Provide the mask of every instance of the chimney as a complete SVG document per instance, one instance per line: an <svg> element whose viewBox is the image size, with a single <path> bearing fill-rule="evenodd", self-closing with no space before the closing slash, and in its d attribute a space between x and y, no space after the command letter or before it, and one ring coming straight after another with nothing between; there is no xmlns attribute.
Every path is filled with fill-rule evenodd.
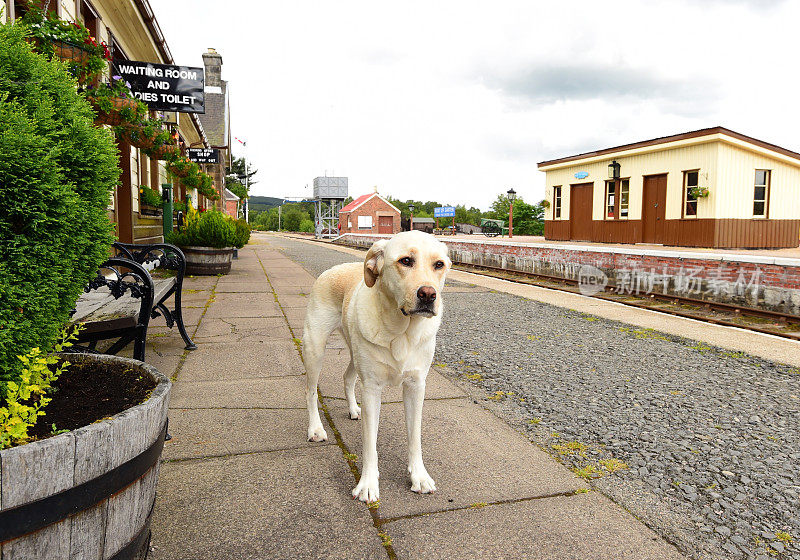
<svg viewBox="0 0 800 560"><path fill-rule="evenodd" d="M205 70L205 86L222 86L221 74L222 58L220 54L218 54L214 48L209 48L207 53L202 54Z"/></svg>

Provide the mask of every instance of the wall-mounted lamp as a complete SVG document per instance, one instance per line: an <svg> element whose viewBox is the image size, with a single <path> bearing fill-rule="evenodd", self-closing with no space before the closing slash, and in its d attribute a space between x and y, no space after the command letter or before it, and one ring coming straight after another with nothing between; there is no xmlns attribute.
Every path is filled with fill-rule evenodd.
<svg viewBox="0 0 800 560"><path fill-rule="evenodd" d="M613 179L615 180L620 178L620 173L621 165L614 160L608 167L608 175L609 179Z"/></svg>

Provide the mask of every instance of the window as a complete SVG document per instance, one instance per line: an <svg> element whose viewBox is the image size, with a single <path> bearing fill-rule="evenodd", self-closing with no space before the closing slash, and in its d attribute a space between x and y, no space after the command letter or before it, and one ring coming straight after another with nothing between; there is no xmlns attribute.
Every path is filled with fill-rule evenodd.
<svg viewBox="0 0 800 560"><path fill-rule="evenodd" d="M615 201L616 185L616 181L606 181L606 218L615 218Z"/></svg>
<svg viewBox="0 0 800 560"><path fill-rule="evenodd" d="M620 192L619 196L620 200L619 209L619 218L628 218L629 200L629 179L624 179L619 182L620 184Z"/></svg>
<svg viewBox="0 0 800 560"><path fill-rule="evenodd" d="M767 204L771 170L755 170L754 204L753 209L753 213L754 217L767 217L768 203Z"/></svg>
<svg viewBox="0 0 800 560"><path fill-rule="evenodd" d="M358 215L358 229L371 229L373 226L373 221L371 215L362 216L364 215Z"/></svg>
<svg viewBox="0 0 800 560"><path fill-rule="evenodd" d="M554 219L561 218L561 200L562 186L555 186L553 194L553 203Z"/></svg>
<svg viewBox="0 0 800 560"><path fill-rule="evenodd" d="M698 179L699 173L698 169L693 171L684 171L684 217L697 217L697 197L694 191L698 186Z"/></svg>

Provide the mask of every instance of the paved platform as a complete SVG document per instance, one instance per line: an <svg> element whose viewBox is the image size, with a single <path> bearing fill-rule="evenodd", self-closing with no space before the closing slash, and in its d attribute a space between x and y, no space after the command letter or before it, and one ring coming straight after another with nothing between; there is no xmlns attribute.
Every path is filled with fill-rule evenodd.
<svg viewBox="0 0 800 560"><path fill-rule="evenodd" d="M297 346L306 299L315 278L270 246L268 238L255 236L226 277L188 278L185 283L192 335L198 344L196 352L184 352L179 338L154 325L148 345L148 361L175 380L170 409L170 430L174 438L165 444L153 522L151 559L382 558L454 558L673 559L684 558L675 548L465 394L433 369L430 374L423 422L423 445L427 468L437 482L437 493L423 496L411 493L405 465L405 428L398 390L386 391L379 433L382 502L374 510L350 498L362 461L347 462L361 450L360 424L348 418L341 387L347 353L340 338L331 338L322 375L323 420L331 441L322 444L305 442L304 376Z"/></svg>

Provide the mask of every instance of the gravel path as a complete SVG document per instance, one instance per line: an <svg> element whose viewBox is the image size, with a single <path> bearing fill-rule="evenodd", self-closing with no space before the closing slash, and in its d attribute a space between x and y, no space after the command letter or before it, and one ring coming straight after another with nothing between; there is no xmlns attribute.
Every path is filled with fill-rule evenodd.
<svg viewBox="0 0 800 560"><path fill-rule="evenodd" d="M446 310L435 359L454 379L557 458L678 545L686 553L697 558L780 558L800 560L800 370L741 354L509 295L487 291L445 294ZM315 275L338 263L359 260L351 255L287 239L268 239Z"/></svg>

